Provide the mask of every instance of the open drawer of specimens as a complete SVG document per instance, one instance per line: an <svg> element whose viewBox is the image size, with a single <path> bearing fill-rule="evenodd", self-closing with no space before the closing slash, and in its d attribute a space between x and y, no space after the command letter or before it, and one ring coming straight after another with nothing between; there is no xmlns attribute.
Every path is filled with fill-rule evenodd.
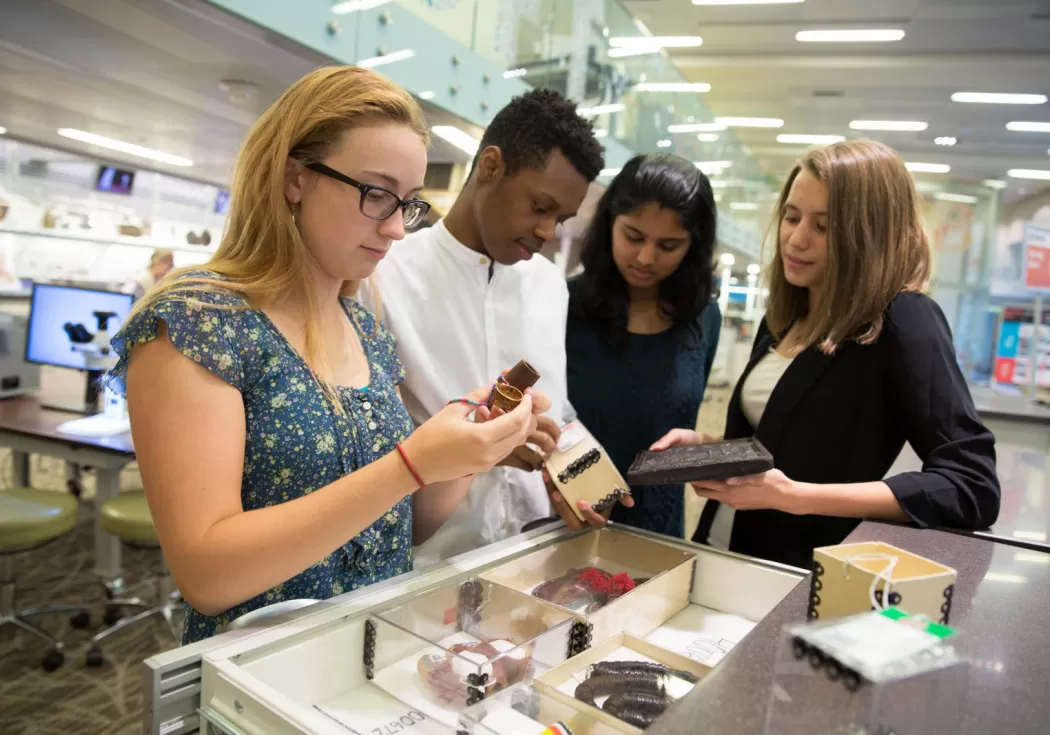
<svg viewBox="0 0 1050 735"><path fill-rule="evenodd" d="M620 735L623 729L611 725L598 715L575 703L571 703L533 687L519 685L503 691L464 710L460 725L460 732L472 735L491 731L504 735Z"/></svg>
<svg viewBox="0 0 1050 735"><path fill-rule="evenodd" d="M576 628L576 650L583 650L589 644L622 632L644 636L688 606L696 554L657 543L630 534L605 529L600 531L584 534L529 554L481 575L484 579L515 590L573 615L587 626Z"/></svg>
<svg viewBox="0 0 1050 735"><path fill-rule="evenodd" d="M531 680L536 670L547 670L565 661L570 652L571 631L576 620L567 612L478 578L442 588L395 607L372 615L365 627L364 666L372 684L435 720L455 726L458 711L504 689Z"/></svg>

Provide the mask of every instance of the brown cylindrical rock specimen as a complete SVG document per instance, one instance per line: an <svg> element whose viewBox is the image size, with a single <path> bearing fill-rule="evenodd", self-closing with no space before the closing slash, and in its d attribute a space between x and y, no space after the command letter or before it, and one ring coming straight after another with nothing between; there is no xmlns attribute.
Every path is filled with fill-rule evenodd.
<svg viewBox="0 0 1050 735"><path fill-rule="evenodd" d="M511 385L504 383L496 383L493 389L490 400L492 407L497 407L508 413L513 410L519 405L523 398L523 394L521 390Z"/></svg>
<svg viewBox="0 0 1050 735"><path fill-rule="evenodd" d="M540 378L540 375L531 364L524 360L520 360L512 369L505 374L504 379L508 384L516 388L523 393L528 388L533 387Z"/></svg>

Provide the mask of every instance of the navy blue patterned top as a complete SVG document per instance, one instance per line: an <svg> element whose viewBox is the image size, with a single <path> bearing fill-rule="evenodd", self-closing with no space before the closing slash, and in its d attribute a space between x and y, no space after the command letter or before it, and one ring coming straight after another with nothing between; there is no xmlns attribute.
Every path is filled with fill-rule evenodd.
<svg viewBox="0 0 1050 735"><path fill-rule="evenodd" d="M700 343L696 344L696 336L673 329L656 334L629 334L625 350L619 352L605 341L594 323L574 315L569 315L566 337L568 385L569 399L579 418L605 449L618 470L624 476L637 452L645 450L673 428L695 429L699 409L706 387L720 334L721 316L717 303L713 302L699 316ZM617 504L612 511L611 520L671 536L682 537L684 533L684 496L682 484L631 488L635 506L628 508ZM570 300L576 297L575 283L570 282Z"/></svg>
<svg viewBox="0 0 1050 735"><path fill-rule="evenodd" d="M405 377L393 336L366 309L350 299L343 302L348 315L357 330L370 367L370 384L362 389L339 387L344 412L335 412L306 363L263 312L247 308L243 299L232 293L196 294L197 305L177 298L166 299L134 318L111 341L121 361L111 374L119 388L122 384L132 347L155 339L159 320L165 321L171 342L181 352L240 391L245 405L246 439L241 499L245 511L271 506L298 498L333 482L387 454L412 431L413 425L395 389ZM367 529L303 572L262 594L215 617L208 617L187 606L183 638L184 645L213 636L219 627L248 612L286 599L326 599L412 570L412 503L407 496ZM204 272L192 276L216 277Z"/></svg>

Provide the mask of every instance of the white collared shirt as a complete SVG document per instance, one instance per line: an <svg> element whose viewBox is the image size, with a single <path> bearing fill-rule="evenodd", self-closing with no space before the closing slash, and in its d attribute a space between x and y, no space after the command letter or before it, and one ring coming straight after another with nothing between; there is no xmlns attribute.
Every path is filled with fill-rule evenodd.
<svg viewBox="0 0 1050 735"><path fill-rule="evenodd" d="M376 271L384 322L398 340L400 356L408 374L401 391L410 415L418 426L443 408L448 402L490 382L522 359L529 361L542 376L536 387L553 401L549 416L560 423L572 418L567 398L565 336L568 302L567 282L557 266L539 255L510 267L492 263L491 259L466 247L450 234L442 221L395 243ZM417 567L516 535L525 523L553 515L540 472L526 473L512 468L498 467L475 478L469 492L445 525L415 552ZM360 298L371 309L375 302L363 283Z"/></svg>

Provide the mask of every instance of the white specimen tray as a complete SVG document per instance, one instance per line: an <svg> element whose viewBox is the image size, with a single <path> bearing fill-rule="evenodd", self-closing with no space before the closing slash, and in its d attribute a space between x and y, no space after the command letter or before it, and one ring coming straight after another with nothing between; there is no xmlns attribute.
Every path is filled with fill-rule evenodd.
<svg viewBox="0 0 1050 735"><path fill-rule="evenodd" d="M223 723L220 732L278 735L293 734L382 735L455 733L457 713L447 713L424 698L416 683L415 662L419 656L413 656L402 681L367 681L362 664L365 622L369 614L407 601L437 585L454 584L541 548L580 535L563 529L517 544L501 544L496 552L479 551L452 562L463 574L450 578L446 569L427 585L426 574L401 590L394 589L373 602L330 606L321 611L241 639L204 656L202 671L201 715L206 721ZM804 577L804 571L634 530L616 529L696 554L694 577L688 606L640 639L710 666L714 665ZM380 689L379 682L399 694L397 698ZM486 733L486 729L474 724L475 732Z"/></svg>

